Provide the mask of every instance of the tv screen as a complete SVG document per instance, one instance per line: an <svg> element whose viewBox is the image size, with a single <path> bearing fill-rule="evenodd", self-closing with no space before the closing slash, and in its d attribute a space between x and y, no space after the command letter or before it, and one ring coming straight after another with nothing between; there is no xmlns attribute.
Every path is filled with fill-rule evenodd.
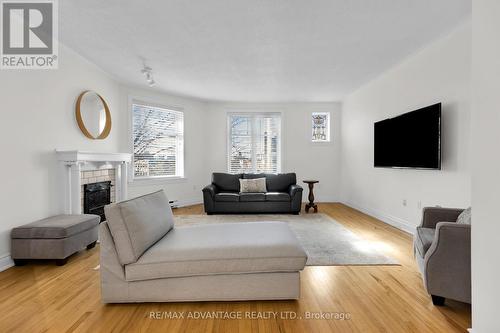
<svg viewBox="0 0 500 333"><path fill-rule="evenodd" d="M396 117L376 122L374 126L374 167L400 168L435 169L441 169L441 102L412 112L406 113Z"/></svg>

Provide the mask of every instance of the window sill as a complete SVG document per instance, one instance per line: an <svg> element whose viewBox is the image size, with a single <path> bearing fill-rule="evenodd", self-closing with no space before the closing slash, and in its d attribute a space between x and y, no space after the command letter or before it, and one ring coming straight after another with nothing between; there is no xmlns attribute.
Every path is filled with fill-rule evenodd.
<svg viewBox="0 0 500 333"><path fill-rule="evenodd" d="M138 186L143 186L159 184L167 184L184 183L188 181L189 180L185 177L150 177L146 178L135 178L131 180L129 180L129 184L133 186L137 185Z"/></svg>

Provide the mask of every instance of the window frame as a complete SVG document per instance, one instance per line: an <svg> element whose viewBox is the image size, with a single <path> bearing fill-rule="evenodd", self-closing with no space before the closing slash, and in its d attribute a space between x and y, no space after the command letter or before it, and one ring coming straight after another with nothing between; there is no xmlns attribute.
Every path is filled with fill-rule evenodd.
<svg viewBox="0 0 500 333"><path fill-rule="evenodd" d="M230 166L231 140L231 116L248 116L253 118L260 116L266 116L273 115L279 117L280 137L278 146L279 156L278 160L277 173L281 173L284 168L283 162L284 160L283 156L284 154L284 116L283 112L279 111L258 111L243 110L239 111L227 111L226 114L226 171L231 174L232 174ZM252 161L252 168L253 170L249 173L256 173L254 161ZM255 135L252 133L252 137ZM254 156L253 150L252 155Z"/></svg>
<svg viewBox="0 0 500 333"><path fill-rule="evenodd" d="M186 114L183 107L168 105L168 104L141 97L129 96L128 106L129 116L129 150L132 155L132 162L128 171L128 179L130 183L174 183L187 181L185 160L186 156ZM181 164L182 166L180 174L171 176L167 175L157 176L151 176L135 177L134 164L135 159L134 154L134 133L133 135L134 120L133 105L141 104L147 106L165 109L170 111L181 112L183 115L183 122L182 126L183 140L182 147L183 145L182 153L179 155L183 158Z"/></svg>

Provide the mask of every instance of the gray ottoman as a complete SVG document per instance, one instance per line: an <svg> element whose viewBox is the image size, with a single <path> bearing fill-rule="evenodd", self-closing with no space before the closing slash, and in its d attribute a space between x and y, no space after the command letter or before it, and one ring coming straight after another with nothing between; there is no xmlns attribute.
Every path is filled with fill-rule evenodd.
<svg viewBox="0 0 500 333"><path fill-rule="evenodd" d="M94 247L98 238L98 227L100 220L100 216L87 214L80 215L59 215L36 221L32 223L15 228L11 231L11 256L17 266L25 264L27 259L56 259L57 265L65 265L69 256L85 248L90 249Z"/></svg>

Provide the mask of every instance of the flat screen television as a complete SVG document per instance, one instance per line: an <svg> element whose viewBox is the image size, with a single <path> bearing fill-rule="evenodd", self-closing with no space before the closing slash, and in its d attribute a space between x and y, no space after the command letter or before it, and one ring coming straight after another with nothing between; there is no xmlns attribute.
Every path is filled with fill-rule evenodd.
<svg viewBox="0 0 500 333"><path fill-rule="evenodd" d="M429 106L392 118L380 121L374 124L374 166L382 168L403 168L430 169L441 170L441 103Z"/></svg>

